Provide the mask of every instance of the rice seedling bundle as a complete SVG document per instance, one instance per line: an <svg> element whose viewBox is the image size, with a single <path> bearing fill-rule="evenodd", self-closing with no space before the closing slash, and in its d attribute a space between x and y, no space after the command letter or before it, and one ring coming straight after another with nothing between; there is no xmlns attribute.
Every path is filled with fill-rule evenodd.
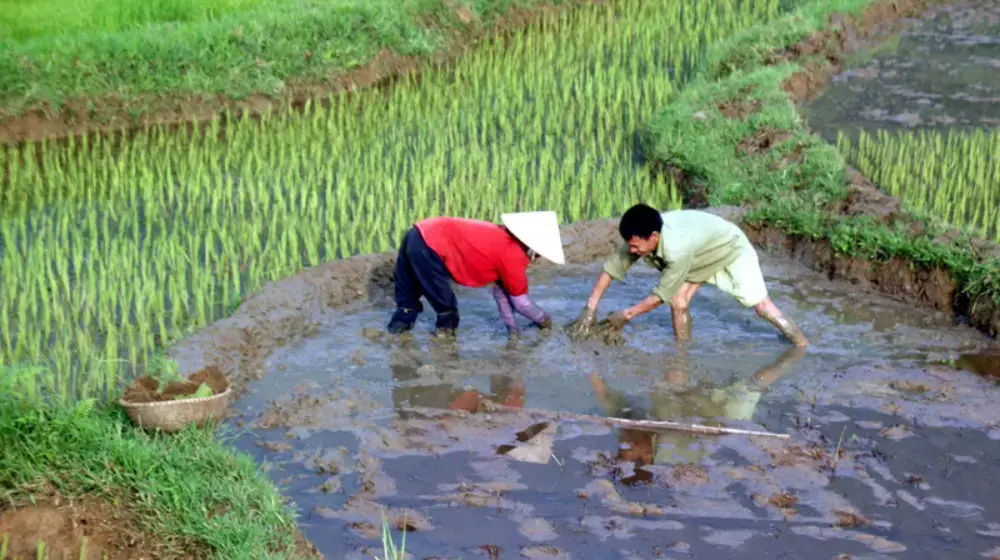
<svg viewBox="0 0 1000 560"><path fill-rule="evenodd" d="M883 189L902 200L909 208L985 238L1000 241L1000 131L978 129L966 131L952 129L947 132L931 130L897 132L889 133L881 129L873 135L863 131L855 144L842 134L838 137L838 147L848 160Z"/></svg>
<svg viewBox="0 0 1000 560"><path fill-rule="evenodd" d="M65 396L95 395L141 369L156 348L223 315L242 296L268 282L331 259L396 248L402 234L416 220L442 214L497 220L501 211L556 209L564 221L614 216L639 200L664 208L680 205L673 186L653 177L634 160L633 138L640 120L668 100L709 43L777 14L778 0L648 2L623 0L567 14L533 31L498 41L464 57L454 69L429 70L386 91L368 91L328 105L312 104L304 112L272 111L258 120L235 120L223 132L216 122L172 134L154 127L123 143L96 136L22 153L0 150L9 172L0 201L0 313L0 355L4 364L32 364L58 371L58 392Z"/></svg>

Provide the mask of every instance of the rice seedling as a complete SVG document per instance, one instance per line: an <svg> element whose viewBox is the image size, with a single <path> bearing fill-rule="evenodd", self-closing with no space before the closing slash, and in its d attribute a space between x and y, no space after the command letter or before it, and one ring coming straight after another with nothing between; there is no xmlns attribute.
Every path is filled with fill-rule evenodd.
<svg viewBox="0 0 1000 560"><path fill-rule="evenodd" d="M976 129L971 131L951 130L945 132L929 130L896 132L878 131L874 134L862 131L857 141L852 143L842 132L838 138L838 148L847 159L881 188L902 200L908 208L984 238L1000 241L1000 131Z"/></svg>
<svg viewBox="0 0 1000 560"><path fill-rule="evenodd" d="M402 526L402 540L399 548L397 548L391 534L391 527L383 509L381 513L382 519L382 533L383 557L380 559L376 557L376 560L403 560L406 556L406 525L405 514Z"/></svg>
<svg viewBox="0 0 1000 560"><path fill-rule="evenodd" d="M0 201L0 355L4 364L27 364L58 373L48 390L56 397L99 395L144 368L153 351L189 331L219 318L238 298L268 282L334 258L393 249L413 221L442 213L497 221L501 212L545 208L557 210L564 222L613 216L639 200L664 208L680 205L674 186L648 175L632 147L639 122L669 100L710 43L777 14L777 0L647 2L622 0L566 14L531 32L497 41L466 56L452 69L431 69L386 91L362 91L347 101L310 104L303 112L271 111L258 120L231 120L224 131L218 121L173 134L155 126L125 142L92 135L63 145L5 153L7 175Z"/></svg>

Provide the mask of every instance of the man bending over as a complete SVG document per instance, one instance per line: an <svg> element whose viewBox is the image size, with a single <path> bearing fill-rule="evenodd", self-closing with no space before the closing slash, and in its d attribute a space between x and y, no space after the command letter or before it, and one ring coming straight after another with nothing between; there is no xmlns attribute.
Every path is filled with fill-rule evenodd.
<svg viewBox="0 0 1000 560"><path fill-rule="evenodd" d="M581 315L571 326L570 335L582 335L594 327L599 302L612 280L623 280L630 267L641 258L662 273L658 284L650 295L632 307L611 314L607 319L612 328L621 329L629 321L665 303L670 304L675 337L679 340L690 340L691 323L688 305L700 284L707 282L733 297L745 307L751 307L797 347L807 347L808 341L793 321L782 314L769 297L755 249L737 225L713 214L696 210L680 210L661 213L646 204L637 204L627 210L620 220L619 231L624 242L614 255L608 258Z"/></svg>

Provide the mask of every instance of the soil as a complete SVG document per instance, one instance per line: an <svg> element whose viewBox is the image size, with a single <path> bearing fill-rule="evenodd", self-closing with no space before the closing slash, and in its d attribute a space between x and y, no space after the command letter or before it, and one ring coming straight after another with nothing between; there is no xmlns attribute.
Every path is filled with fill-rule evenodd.
<svg viewBox="0 0 1000 560"><path fill-rule="evenodd" d="M749 156L757 155L764 153L777 146L792 136L791 133L785 130L777 130L765 128L757 131L754 135L746 138L739 143L737 147L738 153Z"/></svg>
<svg viewBox="0 0 1000 560"><path fill-rule="evenodd" d="M113 96L65 100L59 109L42 105L15 116L0 110L0 145L58 139L99 131L116 136L127 134L153 124L171 127L190 127L195 123L217 118L223 119L226 111L233 115L242 115L245 110L248 116L254 118L269 110L288 107L301 111L309 101L326 100L328 95L353 92L371 87L389 87L397 80L429 66L450 64L478 42L519 32L529 27L556 17L565 10L577 6L598 3L603 0L574 0L567 3L526 8L512 8L487 28L464 6L455 7L455 12L465 29L449 34L449 45L431 57L402 56L385 49L370 62L356 69L334 75L322 83L301 83L291 79L281 96L252 95L238 101L222 95L163 96L143 95L136 99L124 99ZM142 108L141 114L135 115L137 108Z"/></svg>
<svg viewBox="0 0 1000 560"><path fill-rule="evenodd" d="M75 502L54 496L38 500L33 504L25 504L0 510L0 544L5 534L8 538L5 560L35 560L39 541L44 544L48 560L103 560L107 558L126 560L152 560L158 558L181 558L187 560L204 557L204 551L176 552L177 544L172 542L171 554L166 554L167 547L154 535L139 529L131 511L120 504L113 505L99 498L89 496ZM305 537L300 531L295 534L295 557L305 560L322 559L322 555ZM81 547L86 544L86 555L81 557Z"/></svg>
<svg viewBox="0 0 1000 560"><path fill-rule="evenodd" d="M207 384L212 390L214 395L224 393L229 384L225 376L217 367L209 366L199 370L187 377L187 381L171 381L164 387L162 391L158 391L159 383L154 377L145 376L134 379L123 395L124 400L135 403L159 402L170 401L182 396L194 395L202 384Z"/></svg>
<svg viewBox="0 0 1000 560"><path fill-rule="evenodd" d="M80 558L82 539L86 538L86 559L103 560L105 552L110 558L133 560L150 560L157 557L159 546L155 537L138 530L131 514L128 509L93 498L72 502L56 498L39 501L33 505L25 505L0 511L0 540L5 533L9 536L7 554L10 559L35 559L39 540L44 543L49 560L75 560Z"/></svg>
<svg viewBox="0 0 1000 560"><path fill-rule="evenodd" d="M809 350L768 388L746 424L727 418L725 424L792 435L790 439L662 433L658 447L678 450L647 465L641 454L625 455L625 445L638 449L642 441L626 431L581 417L605 414L584 378L595 372L634 409L643 409L657 384L670 380L677 349L669 339L669 312L650 313L625 327L625 346L570 342L565 332L526 335L527 351L509 351L490 296L481 290L458 290L463 312L462 335L444 349L431 336L433 316L420 321L410 342L365 334L388 317L387 301L359 302L327 312L313 336L275 351L249 393L236 404L249 432L233 444L266 464L299 509L302 529L327 557L359 559L380 555L382 507L394 528L407 527L407 550L416 557L475 557L483 551L599 557L653 558L665 555L662 546L697 557L805 557L818 546L854 557L904 550L907 558L966 557L995 545L983 533L997 520L985 509L995 498L975 492L996 461L988 435L1000 422L995 400L1000 389L990 381L941 364L940 358L977 352L991 342L973 329L953 325L946 314L922 310L830 280L791 260L762 254L761 261L772 299L812 337ZM691 377L710 377L718 387L729 377L772 379L773 363L787 363L774 331L719 291L705 288L692 307ZM534 297L557 318L573 318L600 265L593 263L530 272ZM522 380L526 408L473 407L477 413L446 409L456 393L473 389L495 403L510 389L498 377ZM614 283L601 306L612 310L636 300L636 290L655 283L656 272L640 265L625 283ZM671 401L676 420L713 415L691 390ZM550 426L556 432L533 461L511 458L509 450L539 439Z"/></svg>
<svg viewBox="0 0 1000 560"><path fill-rule="evenodd" d="M879 42L900 31L904 25L903 19L918 16L931 4L931 0L883 0L871 4L859 18L838 14L831 15L827 30L810 36L780 52L773 53L765 60L770 64L793 62L803 64L804 70L789 77L783 87L797 104L804 104L811 100L827 86L832 76L842 70L846 56Z"/></svg>

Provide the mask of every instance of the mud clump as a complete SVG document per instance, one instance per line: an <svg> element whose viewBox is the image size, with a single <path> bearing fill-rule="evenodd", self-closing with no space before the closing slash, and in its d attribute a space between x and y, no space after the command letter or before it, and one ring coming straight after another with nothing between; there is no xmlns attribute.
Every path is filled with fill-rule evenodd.
<svg viewBox="0 0 1000 560"><path fill-rule="evenodd" d="M146 376L135 378L123 395L124 401L136 403L163 402L189 398L206 397L223 393L230 386L225 375L216 367L210 366L196 372L185 379L172 380L161 386L161 381L154 377Z"/></svg>
<svg viewBox="0 0 1000 560"><path fill-rule="evenodd" d="M740 142L737 147L737 152L750 156L757 155L768 151L780 144L792 136L789 131L765 128L757 131Z"/></svg>
<svg viewBox="0 0 1000 560"><path fill-rule="evenodd" d="M968 370L988 378L1000 381L1000 352L993 352L991 353L968 353L960 355L954 362L956 367Z"/></svg>
<svg viewBox="0 0 1000 560"><path fill-rule="evenodd" d="M759 99L751 101L747 100L738 101L733 100L720 103L717 107L718 111L729 119L738 120L744 120L751 115L759 112L762 108L762 103Z"/></svg>
<svg viewBox="0 0 1000 560"><path fill-rule="evenodd" d="M855 512L841 510L833 511L837 518L837 524L842 527L854 528L871 524L871 521L866 517Z"/></svg>

